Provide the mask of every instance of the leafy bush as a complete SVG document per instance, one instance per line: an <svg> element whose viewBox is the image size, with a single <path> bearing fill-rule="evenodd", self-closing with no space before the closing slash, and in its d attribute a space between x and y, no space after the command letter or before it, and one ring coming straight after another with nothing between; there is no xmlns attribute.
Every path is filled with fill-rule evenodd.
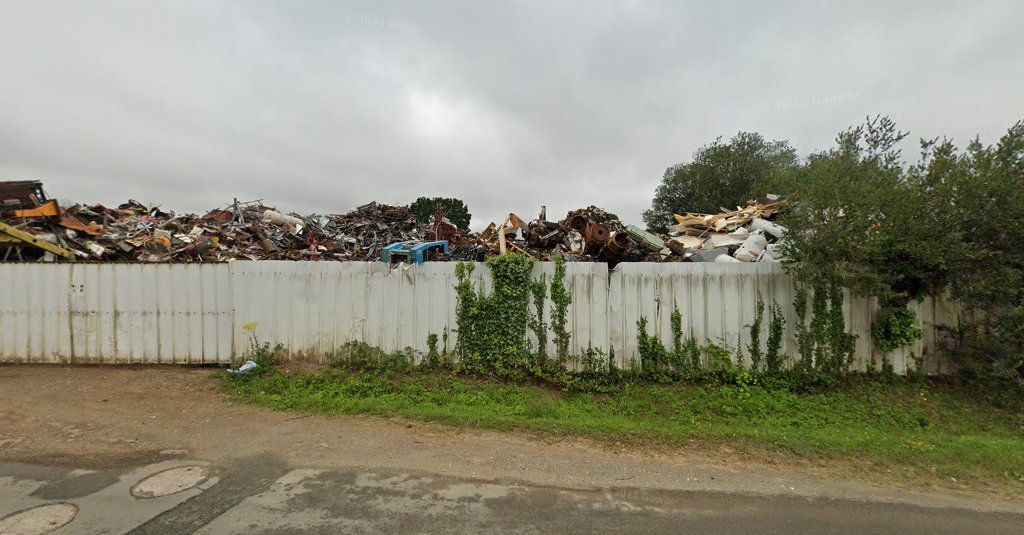
<svg viewBox="0 0 1024 535"><path fill-rule="evenodd" d="M510 254L490 258L486 263L492 274L493 290L490 296L485 295L483 286L474 284L470 278L475 265L460 262L456 267L456 275L458 282L456 286L457 302L456 316L459 336L456 343L460 367L473 373L512 376L521 373L528 367L526 345L526 335L529 319L530 274L532 267L532 260L524 255Z"/></svg>
<svg viewBox="0 0 1024 535"><path fill-rule="evenodd" d="M1006 224L1024 219L1024 120L1013 125L995 146L985 146L975 139L962 152L948 139L921 140L921 159L905 167L898 146L905 136L888 117L877 117L839 134L834 148L811 155L804 164L776 177L771 189L795 194L790 210L780 216L786 229L787 267L804 286L832 293L843 287L855 295L876 297L883 306L880 320L873 329L879 348L892 349L910 344L920 335L906 303L926 296L947 297L960 303L962 312L955 325L944 330L953 337L953 360L971 377L996 380L1024 395L1024 321L1024 233L1010 231ZM797 324L801 361L806 369L808 351L820 346L820 324L806 329ZM845 344L841 337L834 334L828 344ZM811 306L820 308L820 297Z"/></svg>
<svg viewBox="0 0 1024 535"><path fill-rule="evenodd" d="M880 310L879 318L872 326L872 336L875 343L879 348L885 351L892 351L899 348L909 346L922 337L922 330L920 326L919 319L914 311L904 307L883 305Z"/></svg>
<svg viewBox="0 0 1024 535"><path fill-rule="evenodd" d="M638 335L637 333L638 353L640 357L641 369L645 376L650 377L655 377L661 372L662 366L668 359L668 354L661 340L656 336L647 334L647 321L646 317L641 316L637 323Z"/></svg>
<svg viewBox="0 0 1024 535"><path fill-rule="evenodd" d="M351 341L341 346L328 356L328 360L333 367L351 370L380 372L389 375L398 375L410 372L414 367L418 359L422 355L411 348L407 348L403 351L390 353L361 341ZM426 359L421 360L424 366L431 366L433 363Z"/></svg>

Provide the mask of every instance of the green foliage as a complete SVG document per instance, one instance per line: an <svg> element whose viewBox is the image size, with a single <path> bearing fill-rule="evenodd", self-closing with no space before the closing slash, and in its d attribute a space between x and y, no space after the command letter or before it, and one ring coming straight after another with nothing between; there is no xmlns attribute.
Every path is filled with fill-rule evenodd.
<svg viewBox="0 0 1024 535"><path fill-rule="evenodd" d="M643 219L649 229L664 233L666 225L673 224L673 214L690 212L717 213L722 207L729 208L743 202L764 188L764 183L773 175L793 167L797 161L796 151L786 141L767 141L758 133L740 132L726 143L720 138L696 151L691 162L674 165L667 169L657 190L650 209L644 212Z"/></svg>
<svg viewBox="0 0 1024 535"><path fill-rule="evenodd" d="M795 336L797 342L798 358L796 365L797 369L808 370L813 369L814 358L813 351L815 341L807 324L807 315L808 309L807 305L808 297L808 292L804 286L800 285L796 288L793 305L797 320L794 326Z"/></svg>
<svg viewBox="0 0 1024 535"><path fill-rule="evenodd" d="M529 321L530 274L532 267L532 260L524 255L510 254L490 258L486 263L492 274L493 289L490 296L485 296L483 285L475 285L470 278L473 270L473 264L459 263L456 268L456 295L457 299L456 316L458 331L457 349L460 367L474 373L504 376L514 376L527 368L526 333Z"/></svg>
<svg viewBox="0 0 1024 535"><path fill-rule="evenodd" d="M909 346L922 337L922 332L919 319L914 311L909 309L905 306L895 306L884 304L880 308L878 320L872 326L871 332L875 344L884 351L890 351Z"/></svg>
<svg viewBox="0 0 1024 535"><path fill-rule="evenodd" d="M637 323L637 344L640 361L640 371L642 379L658 381L673 380L699 380L711 378L730 384L734 384L736 375L747 373L742 364L742 357L738 357L735 363L733 359L736 349L724 344L709 343L702 346L692 335L684 339L680 312L676 308L671 315L671 321L673 342L672 351L668 351L661 340L655 335L648 332L648 322L646 317L641 316ZM708 364L706 369L703 364L706 360Z"/></svg>
<svg viewBox="0 0 1024 535"><path fill-rule="evenodd" d="M440 201L443 216L460 229L468 231L471 219L471 215L465 202L460 199L454 198L432 197L418 197L408 208L416 217L421 223L428 223L434 221L435 209L435 202Z"/></svg>
<svg viewBox="0 0 1024 535"><path fill-rule="evenodd" d="M673 344L673 361L675 357L682 352L683 345L682 338L683 340L682 317L678 308L674 308L671 314L670 321Z"/></svg>
<svg viewBox="0 0 1024 535"><path fill-rule="evenodd" d="M611 362L603 350L599 348L594 348L589 344L580 357L581 372L586 375L595 375L608 373L612 366Z"/></svg>
<svg viewBox="0 0 1024 535"><path fill-rule="evenodd" d="M672 336L672 351L667 354L667 364L669 369L674 372L681 375L686 375L690 370L690 361L685 351L685 344L683 340L682 317L679 309L674 309L671 315L670 320Z"/></svg>
<svg viewBox="0 0 1024 535"><path fill-rule="evenodd" d="M810 155L805 164L778 178L773 187L796 193L795 207L781 215L782 223L787 229L786 248L789 268L801 282L812 286L833 283L852 290L858 295L874 295L881 299L914 298L935 287L929 271L937 266L933 247L935 228L926 229L919 225L915 196L902 180L901 155L897 147L907 134L899 131L891 119L880 117L840 133L835 148Z"/></svg>
<svg viewBox="0 0 1024 535"><path fill-rule="evenodd" d="M656 336L647 334L647 321L646 317L641 316L637 323L638 332L637 336L638 348L638 352L640 357L641 369L644 375L648 377L652 377L656 376L661 372L663 364L668 361L668 353L661 340Z"/></svg>
<svg viewBox="0 0 1024 535"><path fill-rule="evenodd" d="M563 364L569 353L570 333L567 328L567 314L568 308L572 301L571 291L565 287L566 266L565 262L561 257L556 255L555 260L555 272L551 282L550 291L550 296L553 303L551 326L554 336L557 357L559 364Z"/></svg>
<svg viewBox="0 0 1024 535"><path fill-rule="evenodd" d="M438 336L434 333L429 333L427 339L428 352L426 364L432 367L436 366L440 363L441 357L438 351Z"/></svg>
<svg viewBox="0 0 1024 535"><path fill-rule="evenodd" d="M811 374L832 381L846 373L852 363L855 348L856 336L847 332L843 310L844 297L841 289L836 284L819 281L810 293L804 285L798 285L793 305L798 320L794 327L799 356L796 365L796 371L806 374ZM808 297L811 301L810 320L808 325ZM777 328L781 330L781 310L778 314L780 323ZM781 343L781 335L779 335L776 344Z"/></svg>
<svg viewBox="0 0 1024 535"><path fill-rule="evenodd" d="M1012 231L1006 223L1021 221L1024 216L1024 121L1019 121L993 146L984 146L976 138L961 152L949 141L922 141L922 163L910 169L908 181L928 201L922 219L942 230L938 239L943 244L937 251L943 259L950 295L962 305L958 328L947 331L957 336L953 357L969 378L995 384L1019 397L1024 397L1024 253L1024 234Z"/></svg>
<svg viewBox="0 0 1024 535"><path fill-rule="evenodd" d="M720 345L712 343L704 347L704 352L706 355L710 370L717 373L724 372L728 372L734 368L732 359L733 351L726 345Z"/></svg>
<svg viewBox="0 0 1024 535"><path fill-rule="evenodd" d="M695 372L701 369L703 365L703 360L702 356L703 352L695 337L691 336L686 340L683 349L683 358L689 357L690 370Z"/></svg>
<svg viewBox="0 0 1024 535"><path fill-rule="evenodd" d="M285 346L279 343L271 346L270 342L260 342L255 331L255 324L251 324L253 328L247 329L249 338L249 353L247 358L258 365L261 373L276 367L284 358L287 354Z"/></svg>
<svg viewBox="0 0 1024 535"><path fill-rule="evenodd" d="M671 315L672 345L672 351L667 354L667 366L676 378L699 378L703 372L702 361L704 350L693 335L684 338L681 313L678 309L674 309Z"/></svg>
<svg viewBox="0 0 1024 535"><path fill-rule="evenodd" d="M1008 231L1006 223L1024 219L1024 121L1015 123L995 145L986 146L976 139L960 150L948 139L921 140L921 158L905 167L898 146L905 136L888 117L877 117L839 134L834 148L811 155L804 164L776 176L771 185L774 191L794 193L792 209L783 213L781 223L789 230L786 237L787 267L802 284L846 287L855 296L875 296L884 307L882 320L874 329L879 347L903 347L916 338L916 326L910 326L908 313L900 311L911 301L927 296L948 297L960 303L959 327L945 330L952 338L952 357L970 379L996 380L1024 395L1024 322L1018 321L1024 310L1024 234Z"/></svg>
<svg viewBox="0 0 1024 535"><path fill-rule="evenodd" d="M482 288L477 288L471 278L475 269L475 264L460 262L456 265L455 272L457 282L455 286L456 294L456 329L457 335L455 351L460 357L464 357L475 348L476 330L480 321L479 317L482 313L478 301L478 297L482 298Z"/></svg>
<svg viewBox="0 0 1024 535"><path fill-rule="evenodd" d="M332 367L356 371L374 371L392 377L407 373L413 370L418 356L423 355L408 347L403 351L390 353L361 341L351 341L341 346L328 355L328 359ZM431 366L429 360L423 359L424 365Z"/></svg>
<svg viewBox="0 0 1024 535"><path fill-rule="evenodd" d="M750 326L750 342L748 345L751 361L751 369L756 371L761 369L763 355L761 345L761 333L763 324L765 307L760 292L758 293L755 318L753 322Z"/></svg>
<svg viewBox="0 0 1024 535"><path fill-rule="evenodd" d="M529 282L530 288L531 300L534 310L529 319L529 327L536 337L538 346L535 354L537 367L546 368L548 356L547 354L548 326L545 320L545 308L547 292L547 288L546 275L542 274L539 280L533 280Z"/></svg>
<svg viewBox="0 0 1024 535"><path fill-rule="evenodd" d="M844 297L843 290L835 283L824 288L828 293L828 317L826 326L827 364L824 368L824 372L836 377L848 371L854 360L857 336L848 332L845 322L844 303Z"/></svg>
<svg viewBox="0 0 1024 535"><path fill-rule="evenodd" d="M769 332L765 357L765 370L770 374L777 374L782 370L783 360L783 356L781 349L784 333L786 321L781 308L777 303L773 302L770 309Z"/></svg>

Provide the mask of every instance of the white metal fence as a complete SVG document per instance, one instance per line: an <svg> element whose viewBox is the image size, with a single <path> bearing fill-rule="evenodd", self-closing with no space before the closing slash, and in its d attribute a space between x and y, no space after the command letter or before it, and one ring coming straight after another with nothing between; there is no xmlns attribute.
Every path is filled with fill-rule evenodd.
<svg viewBox="0 0 1024 535"><path fill-rule="evenodd" d="M255 322L259 340L286 346L291 354L323 355L349 341L361 341L391 351L409 347L426 352L427 335L448 333L448 349L455 347L455 263L429 263L392 269L380 262L335 262L241 261L222 264L0 264L0 362L222 363L249 350L244 325ZM637 357L636 323L641 316L648 318L649 330L671 344L670 315L677 307L682 314L684 331L693 333L699 340L748 345L758 295L780 304L788 317L783 349L790 355L795 354L793 283L778 264L658 263L624 263L611 271L602 263L568 263L567 280L573 298L568 317L574 354L589 347L613 350L622 365ZM924 356L926 372L947 372L937 350L941 341L938 326L955 322L955 311L949 303L931 299L915 304L926 336L913 347L886 354L875 348L869 335L875 304L859 298L846 303L846 320L851 332L857 335L856 367L864 368L871 358L880 363L886 357L900 374L913 364L912 355ZM535 264L534 276L553 275L554 263ZM473 276L489 286L489 270L480 265ZM554 353L553 339L549 336L549 353Z"/></svg>

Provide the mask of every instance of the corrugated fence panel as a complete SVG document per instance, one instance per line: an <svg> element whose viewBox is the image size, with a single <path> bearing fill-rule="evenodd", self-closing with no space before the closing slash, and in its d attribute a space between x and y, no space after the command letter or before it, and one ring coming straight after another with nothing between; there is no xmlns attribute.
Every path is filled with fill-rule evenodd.
<svg viewBox="0 0 1024 535"><path fill-rule="evenodd" d="M342 302L339 317L339 343L357 340L365 340L365 303L367 286L363 282L364 278L362 272L366 268L360 264L347 263L342 265L342 273L338 299Z"/></svg>
<svg viewBox="0 0 1024 535"><path fill-rule="evenodd" d="M588 276L588 288L591 293L592 306L588 309L591 316L591 324L588 343L590 343L595 347L606 351L611 347L610 343L608 319L608 265L601 263L591 264L590 272Z"/></svg>
<svg viewBox="0 0 1024 535"><path fill-rule="evenodd" d="M120 271L117 278L117 290L114 297L114 305L115 313L114 322L115 336L114 361L133 363L141 361L141 356L134 352L141 344L141 339L145 334L142 328L142 317L144 298L141 290L144 283L140 266L130 265Z"/></svg>
<svg viewBox="0 0 1024 535"><path fill-rule="evenodd" d="M393 305L390 317L396 320L391 337L397 341L397 349L402 349L406 347L418 348L426 348L426 334L419 331L416 319L416 271L415 266L404 266L401 268L392 270L389 276L398 280L389 286L397 289L396 295L391 302Z"/></svg>
<svg viewBox="0 0 1024 535"><path fill-rule="evenodd" d="M438 335L438 350L452 352L457 344L455 263L431 263L393 268L378 262L236 262L218 264L0 264L0 362L221 363L249 351L250 333L243 327L253 322L259 341L285 345L291 353L323 356L350 341L360 341L394 352L408 347L426 353L430 334ZM760 343L765 348L771 305L777 302L786 318L783 350L792 360L796 354L793 282L777 264L623 263L610 270L602 263L568 263L566 283L573 300L568 312L572 352L579 355L589 347L615 351L620 367L637 358L637 321L646 317L649 333L660 337L672 349L671 314L679 309L684 335L741 348L749 363L750 326L754 322L758 295L764 300L765 310ZM873 359L877 367L886 359L899 374L913 368L922 354L927 373L951 372L951 364L941 360L942 327L956 324L958 310L945 299L928 299L913 305L921 318L925 337L911 348L883 354L871 341L870 327L877 304L871 299L851 299L844 310L848 328L857 336L855 368L865 369ZM471 280L491 292L490 271L482 264L475 264ZM541 263L534 266L533 276L553 280L554 263ZM546 322L550 325L553 304L549 293L544 306ZM548 355L555 355L554 336L548 331Z"/></svg>
<svg viewBox="0 0 1024 535"><path fill-rule="evenodd" d="M19 347L18 338L28 333L28 316L27 287L38 282L34 280L29 280L30 274L23 275L22 271L26 266L14 264L5 267L0 272L0 321L3 325L0 329L0 358L7 360L30 360L31 356L28 352L26 347Z"/></svg>

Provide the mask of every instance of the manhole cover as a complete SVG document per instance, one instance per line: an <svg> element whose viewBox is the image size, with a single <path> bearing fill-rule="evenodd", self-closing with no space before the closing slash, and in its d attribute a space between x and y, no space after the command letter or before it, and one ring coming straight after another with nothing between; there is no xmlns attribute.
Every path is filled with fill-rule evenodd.
<svg viewBox="0 0 1024 535"><path fill-rule="evenodd" d="M19 511L0 519L0 533L7 535L32 535L48 533L70 523L75 517L78 511L78 507L72 503L63 502L43 505Z"/></svg>
<svg viewBox="0 0 1024 535"><path fill-rule="evenodd" d="M142 480L132 487L131 494L137 498L151 498L169 495L195 487L207 479L208 471L206 467L195 465L167 469Z"/></svg>

